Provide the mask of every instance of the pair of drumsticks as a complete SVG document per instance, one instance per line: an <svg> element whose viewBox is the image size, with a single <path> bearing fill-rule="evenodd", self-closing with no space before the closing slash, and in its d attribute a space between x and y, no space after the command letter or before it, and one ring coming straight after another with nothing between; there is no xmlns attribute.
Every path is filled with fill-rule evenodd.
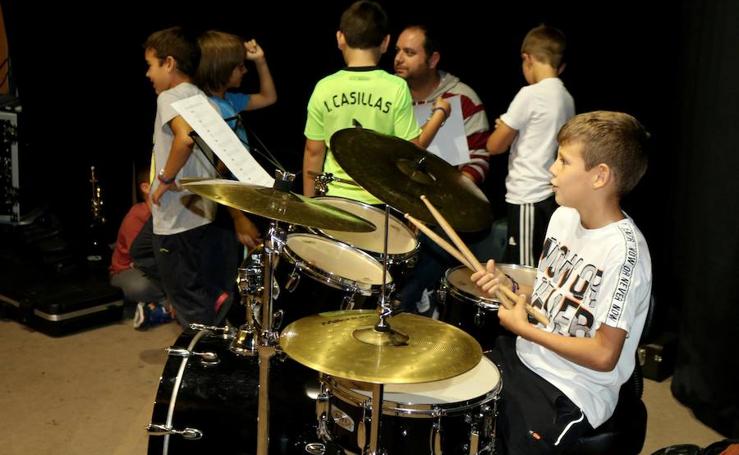
<svg viewBox="0 0 739 455"><path fill-rule="evenodd" d="M468 268L474 272L485 271L484 268L446 220L431 203L425 195L419 196L443 230L456 246L456 248L430 229L421 221L406 213L404 218L406 218L438 245ZM505 286L499 285L496 290L496 295L501 304L507 309L511 309L519 298L512 290ZM528 314L538 321L546 326L550 323L547 317L529 304L525 304Z"/></svg>

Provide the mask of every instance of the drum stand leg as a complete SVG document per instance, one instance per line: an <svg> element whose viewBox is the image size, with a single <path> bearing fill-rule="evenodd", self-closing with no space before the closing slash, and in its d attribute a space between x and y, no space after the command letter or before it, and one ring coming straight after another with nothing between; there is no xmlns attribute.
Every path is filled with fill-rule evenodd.
<svg viewBox="0 0 739 455"><path fill-rule="evenodd" d="M267 455L269 446L269 372L271 359L275 354L275 347L260 345L258 349L259 355L259 383L258 406L257 450L257 455Z"/></svg>
<svg viewBox="0 0 739 455"><path fill-rule="evenodd" d="M272 221L264 243L264 271L263 292L261 316L261 336L258 348L259 358L259 387L258 408L257 455L268 455L269 439L269 372L271 357L275 355L278 339L278 335L273 327L273 289L274 271L276 264L276 259L279 255L285 239L285 231L279 228L277 222Z"/></svg>

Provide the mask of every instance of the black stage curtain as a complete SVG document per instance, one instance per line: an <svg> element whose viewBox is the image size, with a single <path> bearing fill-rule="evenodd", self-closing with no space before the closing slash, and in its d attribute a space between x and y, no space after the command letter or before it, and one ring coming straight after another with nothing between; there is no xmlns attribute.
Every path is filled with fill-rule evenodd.
<svg viewBox="0 0 739 455"><path fill-rule="evenodd" d="M739 369L739 356L736 352L736 336L739 323L739 303L736 287L739 283L739 232L737 220L739 210L739 78L739 3L732 0L707 2L685 1L683 7L683 37L681 98L683 102L676 159L674 211L675 235L673 241L673 304L681 307L678 355L672 386L674 396L693 410L698 419L728 437L739 438L739 391L736 373Z"/></svg>

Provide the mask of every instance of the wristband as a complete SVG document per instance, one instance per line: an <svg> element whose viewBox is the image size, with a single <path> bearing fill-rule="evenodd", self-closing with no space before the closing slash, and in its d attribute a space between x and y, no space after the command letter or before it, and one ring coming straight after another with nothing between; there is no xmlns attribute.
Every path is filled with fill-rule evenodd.
<svg viewBox="0 0 739 455"><path fill-rule="evenodd" d="M157 176L157 179L163 184L167 184L167 185L172 183L175 181L175 177L173 177L169 179L165 178L164 169L162 169Z"/></svg>
<svg viewBox="0 0 739 455"><path fill-rule="evenodd" d="M431 111L431 115L433 116L433 113L438 110L442 111L444 114L444 119L443 123L447 120L450 114L445 108L438 106L434 107L433 107Z"/></svg>

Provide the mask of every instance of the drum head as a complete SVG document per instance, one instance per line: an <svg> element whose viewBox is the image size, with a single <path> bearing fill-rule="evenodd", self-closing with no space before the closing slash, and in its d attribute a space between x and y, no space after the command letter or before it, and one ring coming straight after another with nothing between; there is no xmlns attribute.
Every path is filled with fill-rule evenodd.
<svg viewBox="0 0 739 455"><path fill-rule="evenodd" d="M301 267L309 269L317 275L339 277L352 282L381 286L383 281L383 265L367 254L351 247L316 235L300 233L288 235L286 244L287 254L295 259L299 259L304 263ZM392 282L392 278L388 272L386 281L388 284Z"/></svg>
<svg viewBox="0 0 739 455"><path fill-rule="evenodd" d="M346 243L356 248L374 253L383 254L384 250L384 225L385 215L384 211L375 207L355 201L341 198L329 197L320 197L315 199L351 213L372 222L377 228L374 232L366 233L337 231L331 230L320 230L320 232L329 237ZM411 229L391 214L389 218L388 243L387 251L389 256L404 255L415 251L418 244L417 240Z"/></svg>
<svg viewBox="0 0 739 455"><path fill-rule="evenodd" d="M485 294L471 281L470 276L474 273L464 266L458 266L447 270L445 276L446 282L451 287L450 291L461 297L465 300L470 301L485 307L491 307L497 310L499 301L495 298Z"/></svg>
<svg viewBox="0 0 739 455"><path fill-rule="evenodd" d="M464 266L458 266L447 270L445 277L446 281L453 291L460 295L464 298L475 302L483 306L491 306L497 308L499 303L498 299L483 293L470 279L473 272ZM511 264L502 264L495 264L502 272L509 275L520 284L533 287L535 282L537 269L533 267Z"/></svg>
<svg viewBox="0 0 739 455"><path fill-rule="evenodd" d="M438 405L471 402L488 396L492 393L497 394L501 383L499 370L491 360L483 356L477 366L466 372L455 377L439 381L413 384L387 384L384 389L383 400L399 404L420 406L425 405ZM364 390L356 390L354 391L371 398L371 392Z"/></svg>
<svg viewBox="0 0 739 455"><path fill-rule="evenodd" d="M495 266L505 273L510 276L521 285L528 286L533 288L536 280L537 268L523 265L500 263Z"/></svg>

